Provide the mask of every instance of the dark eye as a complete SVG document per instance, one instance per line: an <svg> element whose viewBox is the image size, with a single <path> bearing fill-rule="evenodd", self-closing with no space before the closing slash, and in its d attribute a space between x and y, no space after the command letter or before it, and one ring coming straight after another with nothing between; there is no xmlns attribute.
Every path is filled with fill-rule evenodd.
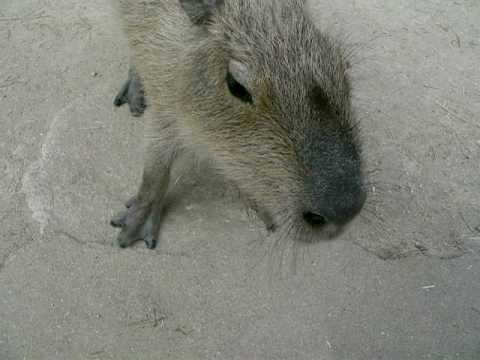
<svg viewBox="0 0 480 360"><path fill-rule="evenodd" d="M328 97L324 91L323 90L323 89L317 86L312 90L311 97L313 104L320 110L324 110L330 109L330 102Z"/></svg>
<svg viewBox="0 0 480 360"><path fill-rule="evenodd" d="M326 94L323 90L323 89L319 87L315 87L312 91L311 95L311 99L313 104L318 110L326 112L333 114L334 113L339 117L342 115L341 111L337 108L333 106L332 106L331 102Z"/></svg>
<svg viewBox="0 0 480 360"><path fill-rule="evenodd" d="M230 72L228 72L227 75L226 80L230 93L242 101L246 103L253 103L253 100L251 95L244 86L237 82Z"/></svg>

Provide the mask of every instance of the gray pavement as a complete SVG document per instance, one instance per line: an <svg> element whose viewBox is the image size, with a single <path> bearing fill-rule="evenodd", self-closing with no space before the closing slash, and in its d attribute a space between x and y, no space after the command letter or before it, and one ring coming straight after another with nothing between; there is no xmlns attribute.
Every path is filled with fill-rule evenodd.
<svg viewBox="0 0 480 360"><path fill-rule="evenodd" d="M0 359L180 359L207 358L420 360L425 359L480 359L480 3L476 0L371 1L365 0L311 1L308 9L319 25L345 37L354 51L355 104L362 124L369 167L379 170L373 175L375 212L363 215L340 240L293 248L287 244L271 253L258 220L249 217L233 192L224 188L221 179L193 174L179 182L173 204L162 229L160 246L154 251L146 250L142 244L123 251L112 245L117 231L109 227L109 218L136 189L140 176L142 157L142 120L130 117L127 108L113 109L112 99L125 78L128 66L128 48L108 2L89 0L0 0L0 252Z"/></svg>

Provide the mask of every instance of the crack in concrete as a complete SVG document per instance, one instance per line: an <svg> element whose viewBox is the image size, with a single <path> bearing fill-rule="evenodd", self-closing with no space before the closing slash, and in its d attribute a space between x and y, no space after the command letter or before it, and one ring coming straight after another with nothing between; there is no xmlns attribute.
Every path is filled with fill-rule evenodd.
<svg viewBox="0 0 480 360"><path fill-rule="evenodd" d="M82 245L95 244L104 245L99 243L93 242L89 242L82 240L79 238L73 235L68 232L62 230L61 230L54 231L55 234L62 235L77 243L78 244Z"/></svg>
<svg viewBox="0 0 480 360"><path fill-rule="evenodd" d="M66 231L62 230L57 230L53 232L58 235L62 235L66 237L79 245L84 246L96 245L107 248L115 248L115 246L102 243L91 241L87 241L83 240L72 234ZM191 258L192 256L188 252L178 251L180 252L164 251L157 251L152 253L155 254L162 255L170 257L184 257ZM125 249L124 251L129 251Z"/></svg>
<svg viewBox="0 0 480 360"><path fill-rule="evenodd" d="M0 272L3 270L9 260L11 260L17 253L23 249L24 249L33 243L35 239L33 237L26 241L26 242L10 251L3 257L2 261L0 261Z"/></svg>

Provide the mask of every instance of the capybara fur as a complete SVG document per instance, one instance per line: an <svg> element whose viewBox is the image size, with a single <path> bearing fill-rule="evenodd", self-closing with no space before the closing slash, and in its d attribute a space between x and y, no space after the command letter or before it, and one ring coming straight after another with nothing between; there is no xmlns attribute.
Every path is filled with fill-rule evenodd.
<svg viewBox="0 0 480 360"><path fill-rule="evenodd" d="M111 221L113 225L121 228L117 242L123 248L138 240L144 240L149 248L154 248L158 236L164 197L170 183L171 166L180 155L188 153L211 160L218 172L235 185L270 228L288 227L305 236L295 236L296 240L312 241L336 236L362 208L366 195L358 128L351 105L351 89L344 49L339 42L318 29L310 18L303 0L115 0L132 53L132 68L129 80L119 95L118 105L127 101L140 114L146 105L142 95L145 90L150 113L146 126L146 157L142 183L137 196L127 203L127 210Z"/></svg>

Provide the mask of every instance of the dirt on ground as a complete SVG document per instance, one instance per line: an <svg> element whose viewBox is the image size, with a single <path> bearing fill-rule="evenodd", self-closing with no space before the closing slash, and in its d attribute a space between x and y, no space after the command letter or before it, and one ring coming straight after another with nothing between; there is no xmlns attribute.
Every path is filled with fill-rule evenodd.
<svg viewBox="0 0 480 360"><path fill-rule="evenodd" d="M344 39L352 50L352 70L356 110L361 123L372 189L371 205L340 239L311 246L286 247L273 252L261 242L265 236L257 219L249 217L234 193L224 189L221 179L194 175L179 182L177 195L165 220L157 250L149 252L143 244L122 251L113 244L117 232L109 226L110 217L139 186L142 161L142 120L131 117L126 108L115 109L111 102L127 75L129 52L109 2L89 0L0 0L0 235L0 359L141 359L232 358L297 359L472 360L480 358L480 4L477 0L369 1L365 0L309 1L309 11L320 27Z"/></svg>

